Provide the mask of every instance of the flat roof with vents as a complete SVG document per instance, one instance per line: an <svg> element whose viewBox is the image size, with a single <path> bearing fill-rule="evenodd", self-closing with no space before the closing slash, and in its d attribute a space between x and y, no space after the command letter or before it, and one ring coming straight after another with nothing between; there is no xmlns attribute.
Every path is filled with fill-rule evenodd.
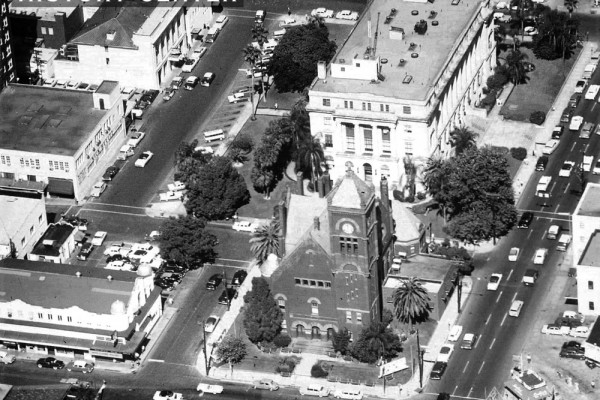
<svg viewBox="0 0 600 400"><path fill-rule="evenodd" d="M380 74L386 79L375 85L368 80L351 79L331 76L328 71L326 82L320 79L315 82L311 90L323 92L362 93L413 100L424 100L428 92L452 51L456 41L461 37L469 22L476 14L482 1L462 1L455 5L449 0L441 0L418 2L395 0L374 0L358 21L357 26L331 63L351 65L365 58L367 47L372 47L375 32L378 28L378 33L375 58L379 56L382 60ZM422 20L427 21L427 29L424 35L415 33L415 25ZM368 35L369 15L371 23L371 39ZM404 82L406 76L412 77L408 83ZM392 17L392 9L396 9L396 13ZM437 20L437 26L431 23ZM384 22L389 15L388 23Z"/></svg>
<svg viewBox="0 0 600 400"><path fill-rule="evenodd" d="M35 86L11 84L0 93L0 149L15 150L59 155L73 156L93 132L108 110L95 109L93 105L93 96L92 92L68 90Z"/></svg>

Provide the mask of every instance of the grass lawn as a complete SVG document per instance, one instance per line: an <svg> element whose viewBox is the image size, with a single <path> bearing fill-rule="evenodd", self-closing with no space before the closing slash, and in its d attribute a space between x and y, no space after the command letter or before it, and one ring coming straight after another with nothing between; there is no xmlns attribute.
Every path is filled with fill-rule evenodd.
<svg viewBox="0 0 600 400"><path fill-rule="evenodd" d="M531 62L535 65L536 69L528 74L530 78L526 84L522 84L515 87L502 107L500 113L506 119L518 121L528 121L531 113L535 111L542 111L547 114L551 107L579 53L581 49L577 49L575 54L569 59L565 61L561 59L549 61L536 58L531 49L520 47L521 52L528 56L527 61ZM502 52L499 57L500 58L505 56L507 52Z"/></svg>

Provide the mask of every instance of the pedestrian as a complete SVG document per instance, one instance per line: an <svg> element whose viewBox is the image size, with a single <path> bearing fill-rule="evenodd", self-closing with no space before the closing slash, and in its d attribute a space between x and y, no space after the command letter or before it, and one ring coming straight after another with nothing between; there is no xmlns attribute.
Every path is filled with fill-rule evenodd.
<svg viewBox="0 0 600 400"><path fill-rule="evenodd" d="M291 16L291 10L289 6L288 5L287 10L288 16Z"/></svg>
<svg viewBox="0 0 600 400"><path fill-rule="evenodd" d="M278 110L278 103L275 103L274 106L275 110Z"/></svg>
<svg viewBox="0 0 600 400"><path fill-rule="evenodd" d="M530 365L532 358L530 354L528 354L527 357L527 361Z"/></svg>
<svg viewBox="0 0 600 400"><path fill-rule="evenodd" d="M595 388L595 381L592 380L591 383L591 387L594 388Z"/></svg>

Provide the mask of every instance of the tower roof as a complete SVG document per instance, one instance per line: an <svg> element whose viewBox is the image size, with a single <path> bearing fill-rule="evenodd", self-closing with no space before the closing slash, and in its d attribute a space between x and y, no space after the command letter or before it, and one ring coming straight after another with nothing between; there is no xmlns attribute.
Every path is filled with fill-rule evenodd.
<svg viewBox="0 0 600 400"><path fill-rule="evenodd" d="M371 202L375 195L373 188L357 176L352 170L348 169L343 177L337 181L328 196L331 206L346 208L363 209Z"/></svg>

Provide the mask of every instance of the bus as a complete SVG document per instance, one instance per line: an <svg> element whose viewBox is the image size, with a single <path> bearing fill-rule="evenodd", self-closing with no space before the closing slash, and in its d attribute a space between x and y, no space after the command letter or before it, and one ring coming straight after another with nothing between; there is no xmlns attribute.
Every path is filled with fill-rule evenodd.
<svg viewBox="0 0 600 400"><path fill-rule="evenodd" d="M224 129L214 129L216 130L206 131L203 134L206 142L210 142L219 140L223 140L225 138L225 134L223 130Z"/></svg>

